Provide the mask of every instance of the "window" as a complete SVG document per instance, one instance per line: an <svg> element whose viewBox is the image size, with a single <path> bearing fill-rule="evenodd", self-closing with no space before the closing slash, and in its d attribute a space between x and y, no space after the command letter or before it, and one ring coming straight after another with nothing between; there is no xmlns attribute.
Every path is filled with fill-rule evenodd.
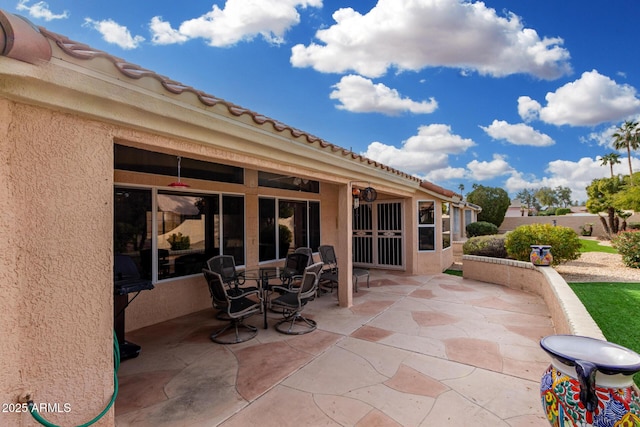
<svg viewBox="0 0 640 427"><path fill-rule="evenodd" d="M445 249L451 246L451 203L442 203L442 244L443 244L442 248Z"/></svg>
<svg viewBox="0 0 640 427"><path fill-rule="evenodd" d="M200 273L206 261L213 256L221 254L233 255L237 265L244 265L244 200L243 196L216 195L203 195L162 191L157 194L158 217L157 243L158 251L158 279L169 277L176 277Z"/></svg>
<svg viewBox="0 0 640 427"><path fill-rule="evenodd" d="M259 198L259 262L285 258L287 254L299 247L309 247L316 251L320 241L320 221L319 202L311 201L278 200L274 199Z"/></svg>
<svg viewBox="0 0 640 427"><path fill-rule="evenodd" d="M206 260L215 255L222 254L233 255L237 265L244 265L245 259L244 196L182 193L177 192L159 191L156 196L155 213L152 205L153 189L115 188L114 252L131 256L137 263L143 275L153 281L194 274L200 274ZM155 217L156 230L152 229Z"/></svg>
<svg viewBox="0 0 640 427"><path fill-rule="evenodd" d="M453 207L452 212L452 222L453 220L452 230L453 234L458 238L461 236L460 224L461 224L460 220L461 214L461 209L457 207Z"/></svg>
<svg viewBox="0 0 640 427"><path fill-rule="evenodd" d="M418 251L431 251L435 250L435 201L418 201Z"/></svg>
<svg viewBox="0 0 640 427"><path fill-rule="evenodd" d="M127 255L134 259L139 268L147 278L151 278L151 258L147 259L143 256L151 253L152 239L151 229L152 224L151 220L152 202L150 190L144 190L124 188L116 188L114 192L114 253Z"/></svg>
<svg viewBox="0 0 640 427"><path fill-rule="evenodd" d="M464 212L464 223L465 231L467 225L473 222L472 211L468 209L467 208Z"/></svg>
<svg viewBox="0 0 640 427"><path fill-rule="evenodd" d="M258 178L259 186L266 187L313 193L319 193L319 182L314 180L292 176L289 176L266 172L260 171L258 174Z"/></svg>
<svg viewBox="0 0 640 427"><path fill-rule="evenodd" d="M114 169L162 175L173 177L177 177L177 158L176 156L115 144L114 147ZM243 184L244 180L244 172L243 168L192 159L183 157L181 160L181 177L198 179L212 181Z"/></svg>

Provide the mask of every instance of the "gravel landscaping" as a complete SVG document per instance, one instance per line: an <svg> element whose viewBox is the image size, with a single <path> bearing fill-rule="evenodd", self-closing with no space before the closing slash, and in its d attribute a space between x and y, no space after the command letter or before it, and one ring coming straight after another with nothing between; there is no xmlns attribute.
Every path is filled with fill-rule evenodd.
<svg viewBox="0 0 640 427"><path fill-rule="evenodd" d="M566 282L636 282L640 283L640 269L629 268L624 265L621 260L621 255L599 252L587 252L582 254L578 260L568 262L555 267L557 272L564 278Z"/></svg>

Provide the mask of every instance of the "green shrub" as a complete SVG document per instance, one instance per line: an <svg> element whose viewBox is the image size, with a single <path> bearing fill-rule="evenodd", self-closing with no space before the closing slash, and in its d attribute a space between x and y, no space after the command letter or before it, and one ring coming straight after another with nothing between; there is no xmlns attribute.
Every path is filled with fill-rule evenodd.
<svg viewBox="0 0 640 427"><path fill-rule="evenodd" d="M463 254L468 255L484 256L498 258L507 258L507 253L505 247L505 237L502 235L489 235L487 236L478 236L468 239L463 245Z"/></svg>
<svg viewBox="0 0 640 427"><path fill-rule="evenodd" d="M184 250L190 248L190 236L183 236L180 232L176 234L175 233L170 236L167 240L170 245L172 250Z"/></svg>
<svg viewBox="0 0 640 427"><path fill-rule="evenodd" d="M568 227L558 226L553 226L550 224L532 224L530 225L523 225L508 233L505 240L505 246L509 257L523 261L528 261L530 256L531 250L530 245L550 245L553 258L553 266L558 264L579 258L581 245L580 240L576 232L572 229Z"/></svg>
<svg viewBox="0 0 640 427"><path fill-rule="evenodd" d="M483 221L480 221L468 224L465 229L467 237L469 238L477 236L492 235L498 233L498 227L494 224L489 222Z"/></svg>
<svg viewBox="0 0 640 427"><path fill-rule="evenodd" d="M631 222L627 224L627 228L633 230L640 230L640 223L638 222Z"/></svg>
<svg viewBox="0 0 640 427"><path fill-rule="evenodd" d="M636 231L625 231L627 232L622 232L613 238L612 244L622 256L622 260L625 265L632 268L640 268L640 232Z"/></svg>
<svg viewBox="0 0 640 427"><path fill-rule="evenodd" d="M555 215L559 215L558 216L562 215L566 215L572 212L570 208L557 208L555 212Z"/></svg>

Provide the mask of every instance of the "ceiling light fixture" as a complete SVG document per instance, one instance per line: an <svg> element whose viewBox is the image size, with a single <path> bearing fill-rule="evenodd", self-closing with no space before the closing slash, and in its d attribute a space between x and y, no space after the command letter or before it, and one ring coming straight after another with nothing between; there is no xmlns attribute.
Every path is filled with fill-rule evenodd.
<svg viewBox="0 0 640 427"><path fill-rule="evenodd" d="M178 188L188 188L189 186L190 185L181 182L181 156L177 156L177 172L178 180L177 182L173 182L169 184L169 187Z"/></svg>

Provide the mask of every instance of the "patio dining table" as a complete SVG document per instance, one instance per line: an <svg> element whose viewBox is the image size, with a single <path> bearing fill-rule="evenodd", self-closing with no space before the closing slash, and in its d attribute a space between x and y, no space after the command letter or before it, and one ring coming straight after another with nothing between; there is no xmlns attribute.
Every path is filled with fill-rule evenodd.
<svg viewBox="0 0 640 427"><path fill-rule="evenodd" d="M281 271L280 267L260 267L262 268L249 269L245 270L242 275L244 276L246 280L254 280L259 287L260 293L261 306L264 317L264 329L268 329L267 316L267 300L269 289L269 280L276 279L280 280L281 275Z"/></svg>

